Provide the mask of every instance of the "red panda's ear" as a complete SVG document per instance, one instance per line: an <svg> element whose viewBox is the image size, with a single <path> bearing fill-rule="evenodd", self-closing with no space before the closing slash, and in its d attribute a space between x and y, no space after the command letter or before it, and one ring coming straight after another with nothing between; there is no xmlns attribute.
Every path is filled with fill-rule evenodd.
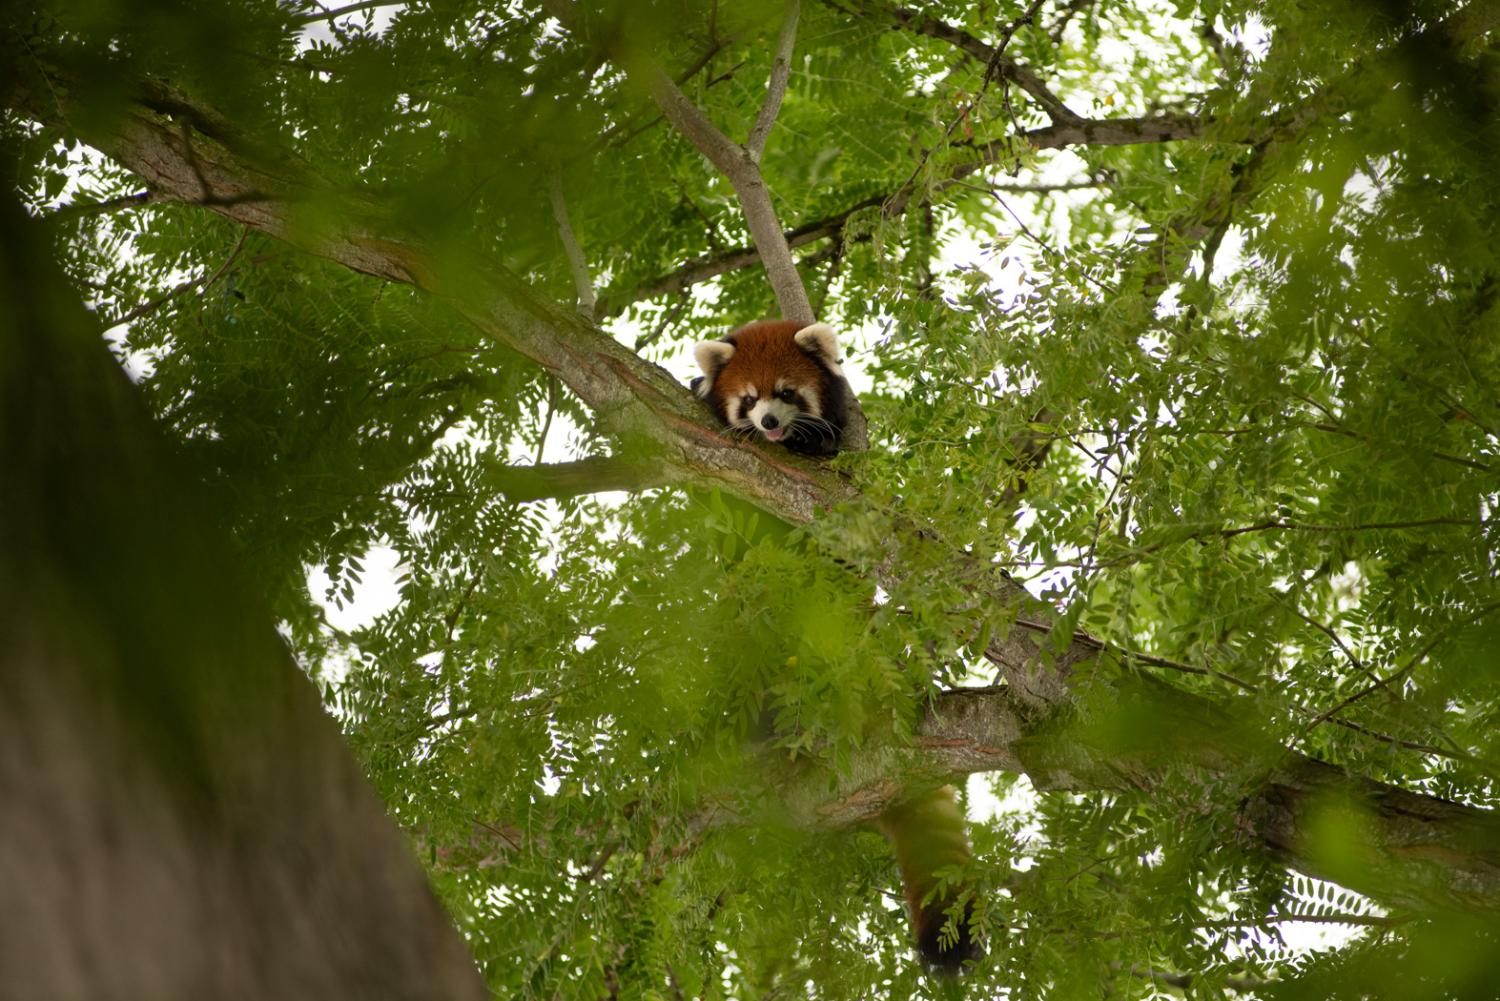
<svg viewBox="0 0 1500 1001"><path fill-rule="evenodd" d="M794 336L795 343L806 353L824 362L835 375L842 375L840 364L841 358L836 334L827 323L815 323L799 330Z"/></svg>
<svg viewBox="0 0 1500 1001"><path fill-rule="evenodd" d="M734 344L724 341L705 341L696 345L694 349L695 360L704 374L702 380L697 382L696 390L700 396L707 396L717 376L734 355L736 349Z"/></svg>

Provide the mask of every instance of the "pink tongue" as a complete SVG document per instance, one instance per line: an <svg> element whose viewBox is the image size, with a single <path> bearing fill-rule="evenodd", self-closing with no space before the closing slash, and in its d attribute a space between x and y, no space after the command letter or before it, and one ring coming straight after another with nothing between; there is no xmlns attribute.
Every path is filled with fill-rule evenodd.
<svg viewBox="0 0 1500 1001"><path fill-rule="evenodd" d="M773 441L778 441L785 435L785 428L764 429L764 434L767 439Z"/></svg>

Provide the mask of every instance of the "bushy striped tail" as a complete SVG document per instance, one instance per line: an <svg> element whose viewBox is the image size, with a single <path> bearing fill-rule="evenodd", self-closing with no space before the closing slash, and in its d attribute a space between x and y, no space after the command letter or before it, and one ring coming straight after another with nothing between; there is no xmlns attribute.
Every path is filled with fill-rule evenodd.
<svg viewBox="0 0 1500 1001"><path fill-rule="evenodd" d="M965 895L965 887L949 883L942 892L933 892L940 882L936 874L946 867L967 864L972 858L963 817L953 788L946 786L898 803L879 817L875 824L893 843L919 955L932 969L946 973L959 973L966 960L982 958L983 948L971 924L975 903L972 893ZM965 898L961 912L955 914L947 935L943 932L949 921L949 910L960 897Z"/></svg>

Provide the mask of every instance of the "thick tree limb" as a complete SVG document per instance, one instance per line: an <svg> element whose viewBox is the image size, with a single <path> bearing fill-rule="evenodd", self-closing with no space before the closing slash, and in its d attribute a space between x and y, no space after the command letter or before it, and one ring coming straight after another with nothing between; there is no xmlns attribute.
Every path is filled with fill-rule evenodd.
<svg viewBox="0 0 1500 1001"><path fill-rule="evenodd" d="M952 690L939 696L920 725L914 748L867 747L851 765L849 778L830 790L825 772L768 761L767 769L786 768L773 782L775 809L788 808L793 821L814 829L838 829L875 820L915 782L942 783L976 772L1002 771L1026 775L1039 791L1180 795L1197 783L1221 800L1238 791L1237 808L1221 819L1224 841L1248 841L1297 871L1349 887L1385 904L1422 911L1460 907L1491 913L1500 911L1500 815L1368 780L1302 755L1286 752L1220 706L1167 686L1126 680L1086 725L1043 714L1009 687ZM528 840L535 849L545 833L527 834L510 824L479 825L463 844L435 849L455 865L496 866ZM683 818L683 837L670 849L675 857L690 852L713 829L757 822L755 803L712 802ZM532 830L544 833L551 825L543 819Z"/></svg>
<svg viewBox="0 0 1500 1001"><path fill-rule="evenodd" d="M187 114L185 98L177 94L149 94L107 129L79 136L129 168L156 191L210 210L367 275L417 286L450 302L485 334L555 374L613 432L655 440L664 458L687 479L716 483L795 522L809 521L816 509L853 496L846 479L777 446L748 444L730 437L681 383L568 311L539 300L499 263L478 261L469 273L434 265L420 239L395 225L380 206L365 199L327 190L313 173L288 153L242 153L170 124L161 114ZM47 115L51 95L40 95L30 111L65 127L70 118L59 110ZM250 144L220 129L236 148L249 150ZM218 121L209 111L194 109L194 120ZM332 224L308 226L310 215Z"/></svg>
<svg viewBox="0 0 1500 1001"><path fill-rule="evenodd" d="M1242 835L1259 841L1300 872L1337 882L1390 904L1420 908L1461 906L1500 911L1500 818L1493 813L1356 777L1325 763L1279 748L1214 703L1159 684L1123 690L1118 705L1122 718L1140 712L1151 721L1150 732L1130 741L1100 736L1123 729L1105 725L1056 731L1038 722L1031 704L1005 688L951 692L940 698L920 730L919 746L944 768L959 772L1005 769L1025 772L1039 789L1074 790L1104 789L1154 791L1182 781L1183 768L1200 773L1205 784L1228 777L1247 783L1237 822Z"/></svg>
<svg viewBox="0 0 1500 1001"><path fill-rule="evenodd" d="M111 127L81 136L138 174L154 191L194 203L367 274L419 286L452 303L482 332L556 374L613 432L647 437L658 444L653 458L684 480L715 483L791 522L807 522L819 507L856 497L847 480L782 450L729 439L679 383L569 312L537 299L521 282L489 262L460 274L451 255L435 258L368 199L328 194L317 207L320 228L300 224L299 205L318 190L316 178L289 157L252 159L165 122L157 111L139 104ZM1369 891L1383 897L1413 895L1459 905L1494 906L1500 896L1489 846L1497 843L1492 815L1357 779L1276 749L1264 789L1249 800L1245 814L1256 837L1300 868L1364 888L1363 870L1338 873L1307 832L1316 828L1321 802L1349 803L1372 812L1381 824L1359 826L1357 848L1372 860L1369 871L1396 872ZM1121 749L1095 749L1091 760L1033 737L1041 721L1065 715L1073 703L1067 679L1082 662L1109 656L1100 642L1080 633L1060 652L1044 658L1036 630L1017 627L989 644L985 654L1004 668L1008 684L1003 694L949 696L922 731L921 754L938 755L933 774L1001 768L1026 771L1043 787L1126 786L1150 791L1168 766L1242 774L1244 744L1222 736L1231 729L1216 725L1201 742L1174 746L1153 772L1119 767ZM890 558L879 573L886 582L899 583L904 562L916 554L976 595L976 615L1018 608L1045 630L1049 611L983 561L951 549L931 534L899 520ZM899 789L905 752L892 751L888 761L837 799L804 804L823 824L847 823L873 814ZM1186 725L1197 711L1218 723L1225 714L1194 700L1178 728L1168 719L1167 732L1195 732ZM70 116L45 113L46 99L30 102L36 114L66 128ZM1165 698L1154 687L1129 688L1129 679L1119 682L1142 697ZM216 117L199 109L194 119L212 123ZM976 697L978 709L952 709Z"/></svg>
<svg viewBox="0 0 1500 1001"><path fill-rule="evenodd" d="M939 781L968 773L1001 770L1026 774L1038 790L1164 793L1195 781L1221 788L1226 782L1243 786L1240 806L1226 835L1259 843L1289 866L1308 875L1337 882L1387 904L1418 909L1463 907L1500 912L1500 818L1494 813L1360 778L1317 760L1283 750L1228 711L1206 700L1157 683L1119 687L1110 711L1095 716L1089 725L1057 726L1056 716L1038 715L1034 703L1009 687L951 691L938 698L919 729L916 756L870 754L864 770L831 794L806 797L807 823L837 827L877 817L915 774ZM1150 719L1149 732L1142 732L1139 720Z"/></svg>

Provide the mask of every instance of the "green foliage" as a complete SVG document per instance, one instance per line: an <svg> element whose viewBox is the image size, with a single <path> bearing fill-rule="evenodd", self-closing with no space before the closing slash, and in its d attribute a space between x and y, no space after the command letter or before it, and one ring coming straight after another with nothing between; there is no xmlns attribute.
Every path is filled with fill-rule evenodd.
<svg viewBox="0 0 1500 1001"><path fill-rule="evenodd" d="M994 776L1012 809L975 811L973 870L990 957L960 985L934 983L915 966L887 847L869 830L810 831L783 792L856 779L874 756L904 748L937 688L989 680L981 651L1016 626L937 555L962 550L993 561L1055 605L1064 623L1153 660L1099 663L1079 677L1082 732L1101 742L1154 739L1162 722L1113 712L1120 672L1138 671L1208 697L1262 736L1377 780L1491 807L1500 752L1500 586L1496 582L1500 393L1496 76L1490 42L1432 27L1455 11L1447 4L983 2L927 4L917 13L1008 48L1085 119L1193 113L1211 121L1201 139L1039 151L1020 141L977 170L985 144L1050 124L1039 102L942 39L900 29L875 4L804 4L791 87L763 164L787 229L851 211L841 246L803 269L825 317L848 332L875 448L837 460L866 498L796 531L721 494L692 489L517 505L487 485L495 464L629 452L531 364L487 343L457 312L414 289L358 276L185 205L55 215L57 254L102 317L131 319L119 341L154 409L214 492L305 663L502 997L1458 997L1494 976L1493 924L1383 911L1345 891L1292 874L1243 836L1239 809L1266 762L1211 775L1185 764L1140 793L1041 791ZM648 50L730 136L744 137L761 102L781 5L600 4L570 30L536 6L432 0L323 20L310 5L68 2L16 19L15 74L64 65L85 107L109 115L112 81L158 77L217 106L243 138L290 145L323 185L362 191L446 256L502 263L558 302L574 293L546 190L555 176L605 298L630 307L618 334L685 374L687 346L775 309L758 268L726 273L706 295L631 302L631 291L693 259L749 243L733 192L611 61L619 44ZM141 182L15 112L3 124L16 184L38 212L137 192ZM374 545L399 554L399 601L347 634L329 624L325 600L350 601ZM905 553L900 583L877 592L870 570L892 557L897 513L948 547ZM1318 957L1286 945L1283 928L1350 919L1353 941ZM1024 432L1051 443L1040 469L1017 462ZM1063 180L1090 185L1067 193L1001 190ZM307 567L327 568L331 594L309 594ZM1334 822L1320 828L1327 853L1347 855ZM882 210L910 182L909 210Z"/></svg>

